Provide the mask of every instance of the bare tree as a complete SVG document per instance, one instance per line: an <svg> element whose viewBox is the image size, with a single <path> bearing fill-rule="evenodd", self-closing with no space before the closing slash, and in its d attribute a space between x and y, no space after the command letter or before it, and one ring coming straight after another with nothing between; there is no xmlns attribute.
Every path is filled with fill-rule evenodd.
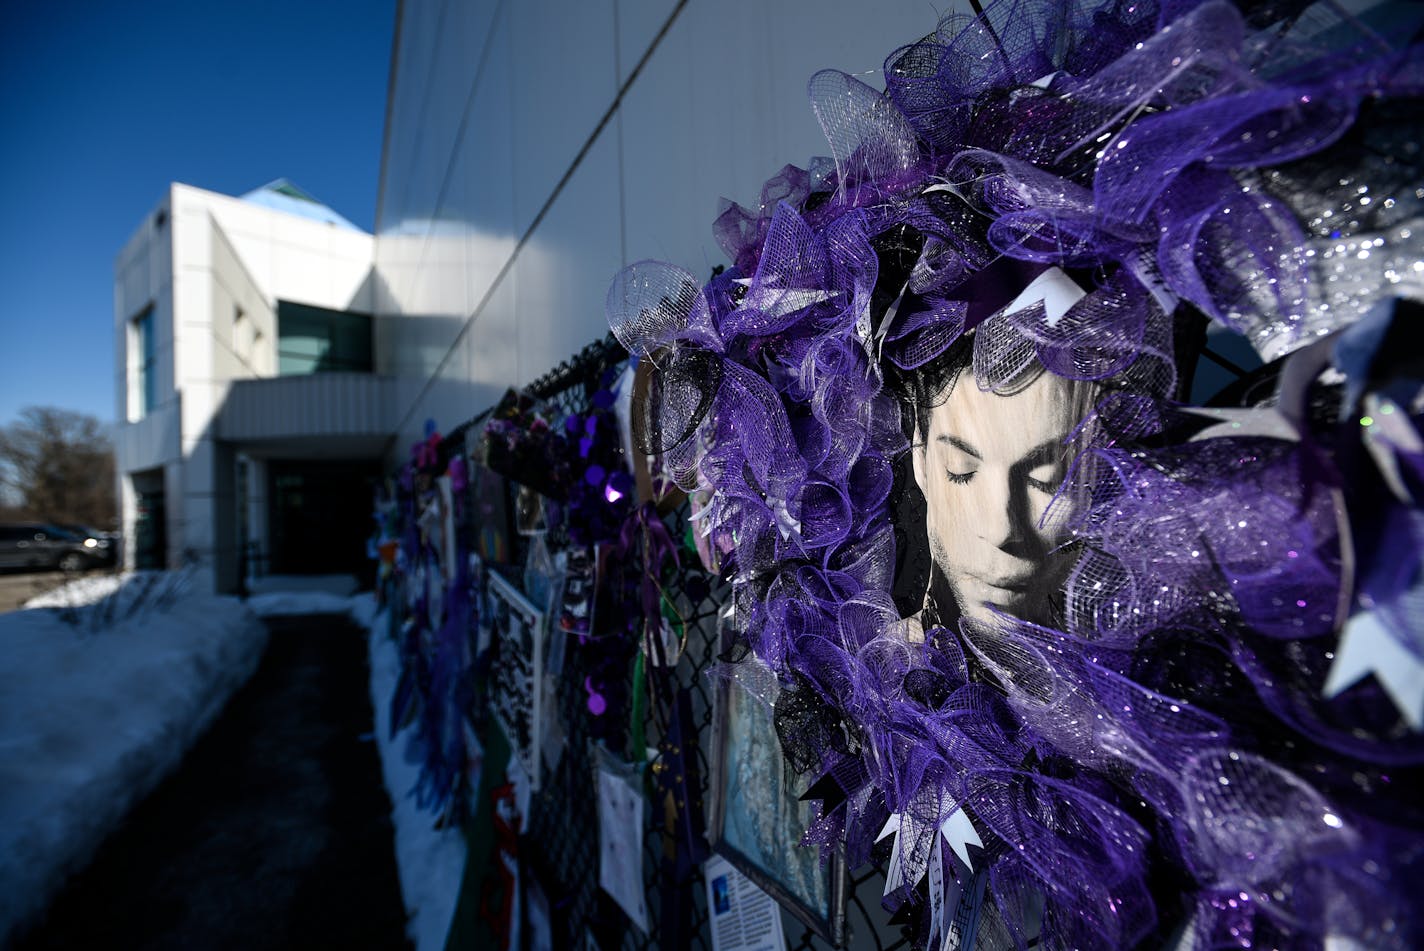
<svg viewBox="0 0 1424 951"><path fill-rule="evenodd" d="M113 444L101 420L83 413L52 407L26 407L20 412L18 420L0 428L0 482L11 499L45 520L86 524L109 529L116 519L115 466Z"/></svg>

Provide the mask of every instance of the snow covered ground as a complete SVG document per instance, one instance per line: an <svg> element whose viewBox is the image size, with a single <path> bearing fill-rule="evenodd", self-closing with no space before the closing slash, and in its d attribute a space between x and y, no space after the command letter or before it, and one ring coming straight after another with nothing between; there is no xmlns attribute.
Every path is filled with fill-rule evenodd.
<svg viewBox="0 0 1424 951"><path fill-rule="evenodd" d="M83 867L110 831L169 773L259 664L267 634L258 617L235 599L194 594L184 573L142 573L81 579L34 600L23 610L0 614L0 884L0 947L20 924L41 911L69 874Z"/></svg>
<svg viewBox="0 0 1424 951"><path fill-rule="evenodd" d="M437 830L412 799L418 768L404 761L405 736L390 740L384 727L399 671L398 656L371 594L344 596L329 590L304 591L280 584L243 602L234 598L196 595L182 572L83 578L29 602L24 610L0 614L0 937L1 948L21 924L41 912L70 874L81 869L126 813L174 769L234 693L255 672L268 638L261 616L346 613L369 633L374 732L390 799L401 888L409 916L407 930L418 951L443 949L464 866L465 844L459 829Z"/></svg>
<svg viewBox="0 0 1424 951"><path fill-rule="evenodd" d="M274 576L248 579L248 587L252 593L245 603L262 618L282 615L351 614L359 624L374 611L374 596L356 596L357 581L352 575ZM354 613L357 604L364 601L368 606L360 609L363 613L359 618Z"/></svg>
<svg viewBox="0 0 1424 951"><path fill-rule="evenodd" d="M107 574L103 575L86 575L27 601L24 606L28 608L77 608L92 604L111 595L125 585L125 581L155 583L162 577L158 575L128 575Z"/></svg>
<svg viewBox="0 0 1424 951"><path fill-rule="evenodd" d="M375 614L373 600L367 608L373 612L363 622L370 632L371 696L375 713L376 733L386 787L393 805L392 817L396 838L396 855L403 896L410 918L406 927L417 951L442 951L456 903L466 857L466 842L459 828L434 829L432 816L418 808L411 793L418 776L418 767L405 760L406 735L398 734L393 740L388 736L389 709L400 671L397 645L386 635L387 614Z"/></svg>
<svg viewBox="0 0 1424 951"><path fill-rule="evenodd" d="M358 599L322 592L304 592L282 591L255 595L248 598L246 604L260 617L323 614L352 614L353 601Z"/></svg>

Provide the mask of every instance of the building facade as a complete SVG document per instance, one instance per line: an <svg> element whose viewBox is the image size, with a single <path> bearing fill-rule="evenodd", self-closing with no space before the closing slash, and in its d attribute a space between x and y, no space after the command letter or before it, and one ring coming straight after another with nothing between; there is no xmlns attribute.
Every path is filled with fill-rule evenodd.
<svg viewBox="0 0 1424 951"><path fill-rule="evenodd" d="M265 571L348 571L362 564L345 552L354 541L333 536L365 530L349 526L351 504L370 500L365 476L374 474L391 432L391 385L374 347L373 238L289 183L279 180L238 199L175 183L119 253L115 273L117 456L127 568L173 568L193 564L200 579L219 591L239 591L247 576Z"/></svg>
<svg viewBox="0 0 1424 951"><path fill-rule="evenodd" d="M851 0L602 0L590 3L407 0L400 4L377 215L375 265L378 346L398 379L392 467L421 436L427 418L446 431L492 403L507 386L525 384L607 331L603 301L613 275L626 264L650 258L678 264L703 280L727 259L712 237L719 196L755 207L762 184L789 161L800 165L830 150L808 102L807 83L815 71L832 67L858 74L877 87L887 53L934 30L947 7L903 0L870 6Z"/></svg>
<svg viewBox="0 0 1424 951"><path fill-rule="evenodd" d="M918 2L884 3L870 16L853 0L762 4L749 0L605 0L595 3L408 0L399 4L374 238L282 181L236 199L176 183L121 251L116 264L118 454L128 567L200 565L217 590L236 590L251 573L340 569L356 541L331 539L319 501L349 492L347 515L368 505L366 476L396 468L430 421L447 431L608 331L602 302L613 274L646 257L670 261L703 278L726 259L711 234L720 196L754 206L763 182L789 160L802 165L829 149L807 100L807 81L819 68L836 67L875 82L888 50L936 29L939 12Z"/></svg>

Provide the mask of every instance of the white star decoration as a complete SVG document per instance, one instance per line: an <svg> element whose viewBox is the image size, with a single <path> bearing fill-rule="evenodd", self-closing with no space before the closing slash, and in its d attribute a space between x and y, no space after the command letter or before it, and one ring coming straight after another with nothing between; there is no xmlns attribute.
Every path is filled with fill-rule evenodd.
<svg viewBox="0 0 1424 951"><path fill-rule="evenodd" d="M1216 420L1217 424L1209 427L1191 437L1190 441L1195 442L1224 437L1264 437L1294 442L1300 439L1299 431L1287 418L1272 408L1247 408L1183 407L1185 413Z"/></svg>
<svg viewBox="0 0 1424 951"><path fill-rule="evenodd" d="M1412 424L1407 413L1394 401L1371 392L1364 397L1364 411L1371 424L1363 427L1363 443L1394 496L1406 504L1413 504L1414 500L1402 477L1398 460L1398 451L1413 453L1424 452L1424 442Z"/></svg>
<svg viewBox="0 0 1424 951"><path fill-rule="evenodd" d="M1353 616L1347 621L1337 648L1335 658L1322 691L1324 697L1333 698L1369 674L1373 674L1412 728L1417 731L1424 729L1424 664L1392 635L1376 611L1365 611Z"/></svg>
<svg viewBox="0 0 1424 951"><path fill-rule="evenodd" d="M1014 300L1004 307L1002 312L1011 314L1023 310L1040 301L1044 306L1047 326L1054 327L1075 304L1086 296L1086 292L1060 268L1050 267L1029 283Z"/></svg>
<svg viewBox="0 0 1424 951"><path fill-rule="evenodd" d="M956 809L942 824L940 830L942 840L949 843L955 853L969 870L974 871L968 853L968 844L983 849L983 843L967 814L961 809Z"/></svg>
<svg viewBox="0 0 1424 951"><path fill-rule="evenodd" d="M784 288L772 287L753 289L753 280L749 278L737 278L733 282L753 291L744 302L746 306L751 306L763 311L768 317L777 318L831 299L840 295L823 289L811 288Z"/></svg>
<svg viewBox="0 0 1424 951"><path fill-rule="evenodd" d="M958 886L951 880L947 889L943 873L943 845L947 842L955 854L969 871L974 871L967 846L983 847L983 843L967 814L958 807L935 828L908 812L891 815L878 835L876 842L895 834L890 862L887 868L885 895L907 884L914 886L928 874L930 904L930 931L927 947L933 947L936 935L940 935L942 948L947 947L951 937L951 930L945 915L952 915L957 901L945 901L947 890L959 895Z"/></svg>

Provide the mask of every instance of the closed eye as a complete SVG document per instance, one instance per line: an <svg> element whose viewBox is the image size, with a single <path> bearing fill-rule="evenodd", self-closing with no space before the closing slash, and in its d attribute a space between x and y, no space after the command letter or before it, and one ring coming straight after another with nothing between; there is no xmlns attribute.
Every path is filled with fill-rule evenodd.
<svg viewBox="0 0 1424 951"><path fill-rule="evenodd" d="M975 474L975 470L971 470L963 473L958 473L946 468L946 477L950 483L960 485L969 483Z"/></svg>
<svg viewBox="0 0 1424 951"><path fill-rule="evenodd" d="M1056 492L1063 476L1064 448L1060 440L1055 439L1044 442L1023 456L1014 468L1023 473L1024 482L1031 488L1041 492L1050 493Z"/></svg>
<svg viewBox="0 0 1424 951"><path fill-rule="evenodd" d="M1041 492L1048 493L1056 492L1061 480L1057 465L1049 466L1045 465L1032 470L1025 478L1027 485L1031 488Z"/></svg>
<svg viewBox="0 0 1424 951"><path fill-rule="evenodd" d="M956 471L952 468L946 466L946 477L951 484L961 485L966 484L972 479L977 469L977 464L982 458L981 453L969 443L951 434L942 434L937 437L937 442L949 453L950 457L962 471Z"/></svg>

